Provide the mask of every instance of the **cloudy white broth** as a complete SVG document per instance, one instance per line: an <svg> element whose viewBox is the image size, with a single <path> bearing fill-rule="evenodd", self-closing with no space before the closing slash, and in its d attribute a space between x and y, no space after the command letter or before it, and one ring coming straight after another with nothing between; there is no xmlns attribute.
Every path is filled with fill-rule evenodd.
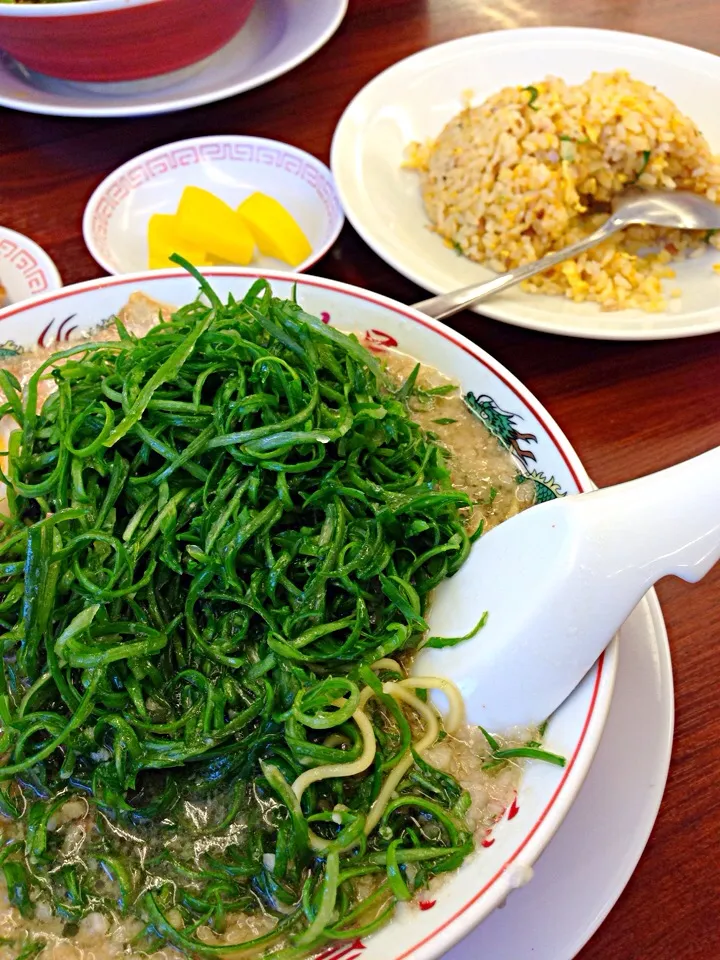
<svg viewBox="0 0 720 960"><path fill-rule="evenodd" d="M408 676L413 653L424 643L447 644L458 638L428 638L425 616L434 586L457 570L480 532L530 504L533 485L519 483L513 458L471 413L447 378L394 351L372 352L273 292L263 280L240 301L223 304L203 281L205 298L174 311L137 294L109 327L53 356L44 350L1 361L3 514L0 532L0 622L3 632L0 756L0 958L72 960L183 953L202 957L310 957L334 941L369 936L462 864L511 800L525 756L563 762L541 750L537 733L503 741L465 724L459 691L442 678ZM442 717L430 703L434 689L444 692L450 708Z"/></svg>

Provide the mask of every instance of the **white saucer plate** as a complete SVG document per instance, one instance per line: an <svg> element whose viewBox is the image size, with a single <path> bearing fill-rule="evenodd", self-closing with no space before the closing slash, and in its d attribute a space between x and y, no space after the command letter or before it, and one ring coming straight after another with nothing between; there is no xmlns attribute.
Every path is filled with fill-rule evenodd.
<svg viewBox="0 0 720 960"><path fill-rule="evenodd" d="M31 297L58 289L63 285L56 266L47 253L34 241L15 231L4 227L0 227L0 286L5 287L7 304L0 302L0 306L10 304L18 303Z"/></svg>
<svg viewBox="0 0 720 960"><path fill-rule="evenodd" d="M476 104L505 86L530 84L553 74L572 84L586 80L593 71L628 70L632 77L655 86L695 121L715 152L720 154L720 57L655 38L604 30L571 28L529 28L474 35L432 47L395 64L364 87L344 112L333 138L331 165L347 218L373 250L398 271L433 293L442 293L493 277L492 271L457 254L428 229L417 176L402 166L408 143L433 139L463 106L463 94L470 90ZM476 312L516 325L558 334L593 338L627 340L664 339L720 331L720 275L711 268L720 260L720 251L709 249L703 256L674 264L678 278L669 283L683 292L664 312L653 314L637 310L603 312L596 303L575 303L564 297L527 294L516 287L479 305Z"/></svg>
<svg viewBox="0 0 720 960"><path fill-rule="evenodd" d="M288 72L319 50L335 32L346 14L348 0L258 0L246 24L233 40L206 61L203 69L170 86L161 89L140 82L133 91L97 93L97 86L71 83L45 78L32 80L8 58L0 55L0 105L32 113L80 117L126 117L173 112L217 101L255 88Z"/></svg>
<svg viewBox="0 0 720 960"><path fill-rule="evenodd" d="M619 661L615 690L606 726L591 770L569 814L535 867L533 882L511 894L505 907L496 911L445 956L445 960L474 960L482 956L495 960L572 960L599 927L625 888L646 845L662 799L670 762L674 717L672 668L666 631L657 597L651 590L620 631Z"/></svg>

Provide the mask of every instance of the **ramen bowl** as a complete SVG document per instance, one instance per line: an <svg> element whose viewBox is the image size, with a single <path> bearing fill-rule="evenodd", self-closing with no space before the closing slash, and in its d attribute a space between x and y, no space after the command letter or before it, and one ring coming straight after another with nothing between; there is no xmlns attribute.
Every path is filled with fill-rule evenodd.
<svg viewBox="0 0 720 960"><path fill-rule="evenodd" d="M71 81L99 84L122 84L162 77L171 82L192 69L201 67L203 61L231 40L247 20L256 0L213 0L211 16L198 15L197 0L73 0L56 3L0 3L0 47L26 69L44 75Z"/></svg>
<svg viewBox="0 0 720 960"><path fill-rule="evenodd" d="M532 880L532 866L566 816L590 767L603 730L611 700L617 663L617 641L613 641L579 686L548 722L543 746L566 757L565 768L539 763L528 763L511 800L464 865L419 902L401 904L393 921L348 953L349 942L324 951L325 960L362 954L364 960L431 960L442 955L506 899L513 890ZM259 276L266 277L278 297L296 296L303 308L339 329L351 332L378 354L395 347L440 370L460 386L463 392L481 399L490 433L501 432L518 468L543 498L588 490L592 486L580 460L553 419L523 384L480 348L442 324L392 300L337 282L308 276L233 268L213 268L203 271L221 298L241 298ZM70 330L93 328L119 311L136 290L167 304L181 305L193 300L199 291L197 281L180 270L166 270L111 277L72 286L0 312L0 339L4 351L63 344L77 336ZM506 588L522 600L523 582L510 582Z"/></svg>

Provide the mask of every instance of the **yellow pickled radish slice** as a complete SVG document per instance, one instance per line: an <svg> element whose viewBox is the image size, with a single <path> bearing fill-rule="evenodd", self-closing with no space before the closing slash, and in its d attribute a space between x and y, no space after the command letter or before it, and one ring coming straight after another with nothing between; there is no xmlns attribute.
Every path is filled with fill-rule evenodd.
<svg viewBox="0 0 720 960"><path fill-rule="evenodd" d="M178 266L169 259L171 254L177 253L196 266L206 266L209 262L206 253L200 246L190 243L181 236L178 229L178 222L175 215L155 214L150 217L148 228L148 263L149 269L158 269Z"/></svg>
<svg viewBox="0 0 720 960"><path fill-rule="evenodd" d="M312 248L307 238L295 219L277 200L260 192L255 192L246 198L237 209L237 213L245 220L254 237L260 252L265 255L275 257L294 267L298 265L312 254Z"/></svg>
<svg viewBox="0 0 720 960"><path fill-rule="evenodd" d="M177 211L178 226L181 234L188 241L202 248L210 256L236 264L245 265L249 263L254 252L255 242L252 234L243 220L225 202L208 191L194 186L187 186L183 192Z"/></svg>

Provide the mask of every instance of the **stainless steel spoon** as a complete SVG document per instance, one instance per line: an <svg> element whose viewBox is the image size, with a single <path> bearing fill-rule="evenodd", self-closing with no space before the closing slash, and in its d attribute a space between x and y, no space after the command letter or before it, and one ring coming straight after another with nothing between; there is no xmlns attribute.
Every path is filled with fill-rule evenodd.
<svg viewBox="0 0 720 960"><path fill-rule="evenodd" d="M486 281L461 288L414 304L414 308L436 319L444 319L528 278L591 248L617 232L631 225L649 225L662 227L699 230L720 229L720 206L705 198L688 191L630 191L617 200L611 215L603 225L585 239L526 265L521 266Z"/></svg>

